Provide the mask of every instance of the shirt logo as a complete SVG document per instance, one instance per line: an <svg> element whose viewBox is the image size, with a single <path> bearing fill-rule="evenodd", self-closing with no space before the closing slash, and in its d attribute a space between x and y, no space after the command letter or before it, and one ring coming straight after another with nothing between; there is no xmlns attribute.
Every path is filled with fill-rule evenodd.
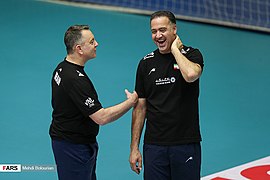
<svg viewBox="0 0 270 180"><path fill-rule="evenodd" d="M85 102L85 105L89 107L90 108L95 105L94 102L96 101L93 100L89 97L88 97Z"/></svg>
<svg viewBox="0 0 270 180"><path fill-rule="evenodd" d="M61 77L59 76L58 72L56 72L54 78L54 80L59 87L61 81Z"/></svg>
<svg viewBox="0 0 270 180"><path fill-rule="evenodd" d="M191 49L189 48L185 50L183 49L185 48L181 49L181 53L183 54L187 54L187 52Z"/></svg>
<svg viewBox="0 0 270 180"><path fill-rule="evenodd" d="M156 68L152 68L149 73L148 75L152 74L151 73L156 71Z"/></svg>
<svg viewBox="0 0 270 180"><path fill-rule="evenodd" d="M143 58L144 60L150 58L154 57L154 52L152 52L148 54Z"/></svg>
<svg viewBox="0 0 270 180"><path fill-rule="evenodd" d="M160 78L155 81L156 85L164 85L168 84L175 83L176 80L175 77L168 77L166 78Z"/></svg>
<svg viewBox="0 0 270 180"><path fill-rule="evenodd" d="M84 75L84 74L77 70L76 70L79 76L83 77Z"/></svg>
<svg viewBox="0 0 270 180"><path fill-rule="evenodd" d="M179 70L179 68L178 64L174 64L174 70Z"/></svg>

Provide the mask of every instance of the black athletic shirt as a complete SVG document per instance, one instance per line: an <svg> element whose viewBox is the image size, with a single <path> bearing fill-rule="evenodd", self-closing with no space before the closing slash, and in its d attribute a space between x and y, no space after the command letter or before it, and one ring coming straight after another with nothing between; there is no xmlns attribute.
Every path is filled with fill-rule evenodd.
<svg viewBox="0 0 270 180"><path fill-rule="evenodd" d="M84 67L69 62L65 60L59 64L53 73L52 82L52 105L53 109L52 116L52 121L49 133L52 139L62 139L67 140L74 143L80 143L85 144L92 143L96 142L96 137L99 131L99 125L94 122L89 116L102 108L102 106L98 99L98 96L94 87L91 81L85 72Z"/></svg>
<svg viewBox="0 0 270 180"><path fill-rule="evenodd" d="M153 52L145 56L140 62L137 70L135 90L138 94L139 98L146 98L146 104L147 108L146 117L146 128L144 140L144 143L148 144L167 145L173 145L200 142L201 140L199 121L198 99L199 95L199 79L194 82L189 83L184 80L174 57L171 53L167 54L161 54L158 49ZM203 69L203 58L199 50L189 47L183 46L185 47L180 52L190 60L199 64Z"/></svg>

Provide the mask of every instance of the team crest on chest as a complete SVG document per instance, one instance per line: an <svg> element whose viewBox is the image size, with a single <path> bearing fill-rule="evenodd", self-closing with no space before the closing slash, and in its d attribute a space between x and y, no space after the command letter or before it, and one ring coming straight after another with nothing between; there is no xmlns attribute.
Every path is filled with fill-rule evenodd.
<svg viewBox="0 0 270 180"><path fill-rule="evenodd" d="M179 68L178 64L174 64L173 67L174 70L179 70Z"/></svg>

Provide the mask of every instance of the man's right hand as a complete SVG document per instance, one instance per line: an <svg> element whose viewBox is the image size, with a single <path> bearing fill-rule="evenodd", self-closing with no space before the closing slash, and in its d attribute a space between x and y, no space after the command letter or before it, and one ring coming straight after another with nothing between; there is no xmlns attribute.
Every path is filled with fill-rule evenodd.
<svg viewBox="0 0 270 180"><path fill-rule="evenodd" d="M137 103L138 99L138 95L137 95L136 91L133 91L133 93L130 93L126 88L125 90L125 94L126 92L127 99L131 100L131 101L133 105L133 108Z"/></svg>
<svg viewBox="0 0 270 180"><path fill-rule="evenodd" d="M142 169L142 156L139 150L137 149L135 150L131 150L130 156L129 160L131 169L138 174L140 174L140 172Z"/></svg>

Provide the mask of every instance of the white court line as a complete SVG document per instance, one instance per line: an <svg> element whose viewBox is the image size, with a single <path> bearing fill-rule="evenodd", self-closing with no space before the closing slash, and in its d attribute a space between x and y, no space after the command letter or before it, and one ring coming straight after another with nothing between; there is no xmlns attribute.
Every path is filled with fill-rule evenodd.
<svg viewBox="0 0 270 180"><path fill-rule="evenodd" d="M214 174L203 177L201 180L270 180L270 156L264 158L247 163L242 165L225 170Z"/></svg>

